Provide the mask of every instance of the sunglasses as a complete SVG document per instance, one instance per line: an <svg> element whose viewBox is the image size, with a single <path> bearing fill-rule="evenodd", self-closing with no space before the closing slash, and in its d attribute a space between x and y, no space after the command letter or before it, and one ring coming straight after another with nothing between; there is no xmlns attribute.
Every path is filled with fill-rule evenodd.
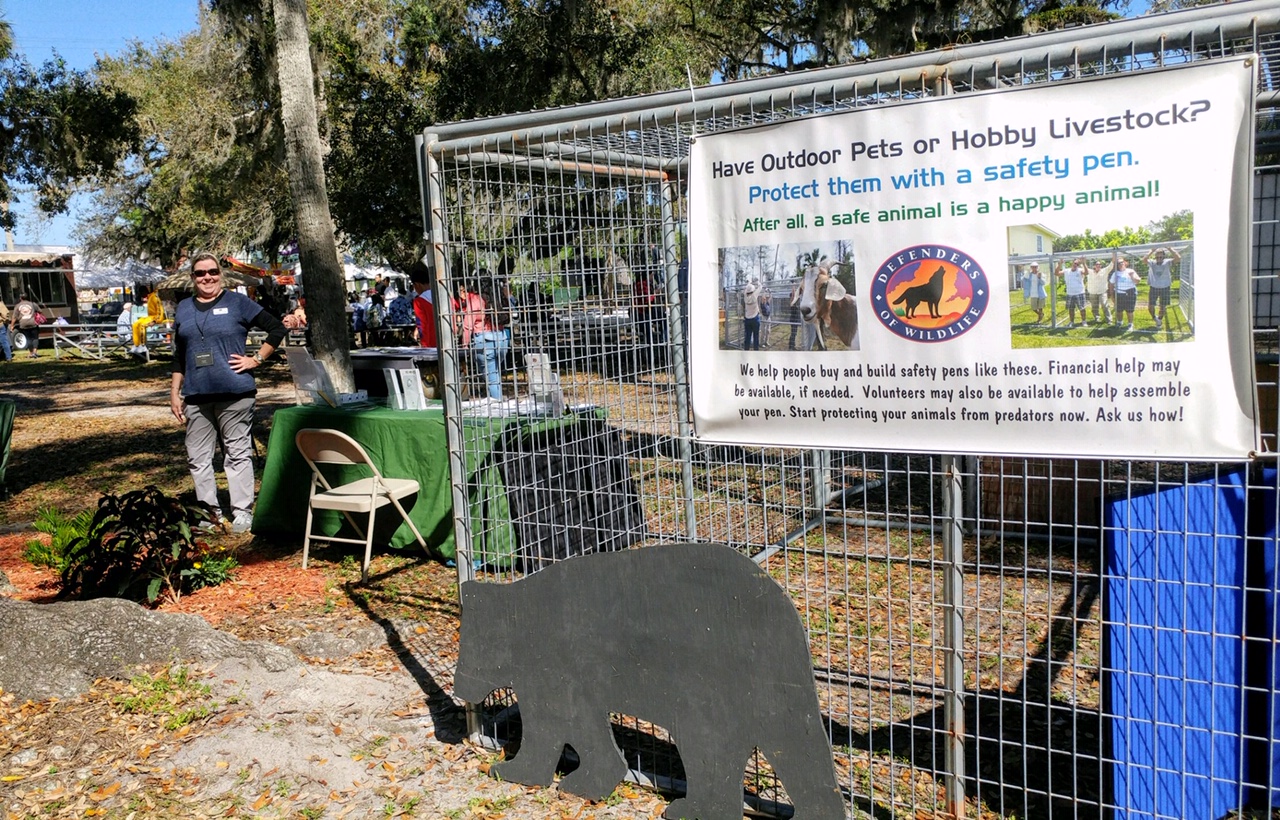
<svg viewBox="0 0 1280 820"><path fill-rule="evenodd" d="M193 270L192 274L193 278L204 278L220 276L221 272L217 267L213 269L201 269Z"/></svg>

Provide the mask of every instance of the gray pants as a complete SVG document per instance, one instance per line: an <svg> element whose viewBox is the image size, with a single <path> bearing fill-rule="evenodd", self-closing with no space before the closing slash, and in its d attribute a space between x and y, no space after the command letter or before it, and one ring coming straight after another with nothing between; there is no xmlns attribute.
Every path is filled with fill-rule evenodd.
<svg viewBox="0 0 1280 820"><path fill-rule="evenodd" d="M216 511L220 510L213 461L216 442L221 440L233 519L239 513L251 514L254 498L254 480L251 431L255 402L252 396L232 401L186 406L187 427L185 439L189 468L194 482L197 499Z"/></svg>

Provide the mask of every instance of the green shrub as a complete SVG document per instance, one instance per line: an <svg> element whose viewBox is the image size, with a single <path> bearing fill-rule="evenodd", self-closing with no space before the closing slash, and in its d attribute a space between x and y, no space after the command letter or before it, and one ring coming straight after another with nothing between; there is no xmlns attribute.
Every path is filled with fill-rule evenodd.
<svg viewBox="0 0 1280 820"><path fill-rule="evenodd" d="M67 551L72 542L86 534L93 518L93 510L86 510L73 517L68 517L58 509L50 507L38 511L34 526L36 531L50 535L51 542L46 545L42 540L32 539L27 542L23 555L27 561L38 566L48 566L60 573L65 570L67 563Z"/></svg>
<svg viewBox="0 0 1280 820"><path fill-rule="evenodd" d="M211 518L209 510L197 502L170 497L154 486L119 495L102 496L86 534L71 543L62 577L61 597L91 598L98 597L119 597L154 605L162 596L177 601L183 591L191 590L194 577L206 578L203 571L204 546L194 540L195 527Z"/></svg>

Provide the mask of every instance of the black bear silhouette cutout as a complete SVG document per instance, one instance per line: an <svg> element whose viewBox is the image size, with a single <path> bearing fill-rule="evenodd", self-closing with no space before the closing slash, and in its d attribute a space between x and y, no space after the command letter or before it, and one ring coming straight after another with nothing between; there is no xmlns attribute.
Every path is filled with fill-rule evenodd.
<svg viewBox="0 0 1280 820"><path fill-rule="evenodd" d="M549 786L565 744L573 746L582 764L562 779L560 788L595 801L609 795L628 771L611 731L610 711L633 715L667 728L679 750L687 778L687 796L670 803L664 816L673 820L740 820L743 813L743 773L756 746L774 767L802 820L841 820L847 813L836 779L831 746L821 718L806 635L795 606L780 586L750 559L723 545L677 544L571 558L511 584L463 583L461 641L454 693L476 704L497 688L514 688L520 707L524 735L516 758L491 768L493 775L526 785Z"/></svg>

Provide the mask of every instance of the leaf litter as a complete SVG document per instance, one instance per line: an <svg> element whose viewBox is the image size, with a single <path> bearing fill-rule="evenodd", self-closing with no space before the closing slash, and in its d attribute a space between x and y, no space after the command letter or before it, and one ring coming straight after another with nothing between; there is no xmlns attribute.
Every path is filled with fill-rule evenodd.
<svg viewBox="0 0 1280 820"><path fill-rule="evenodd" d="M330 658L304 657L303 665L276 673L243 661L145 668L131 679L100 679L81 697L24 703L0 691L0 817L190 817L479 817L524 820L569 817L627 820L660 816L666 801L650 792L629 790L623 798L594 803L550 789L531 789L489 778L480 768L493 754L467 742L461 710L450 694L457 651L456 571L412 554L379 555L375 560L371 585L359 585L359 568L337 547L312 558L312 569L301 570L299 544L274 545L241 534L211 537L241 562L231 583L192 592L160 610L195 614L239 638L295 647L318 634L351 638L356 651ZM50 602L58 592L57 573L28 563L21 556L33 533L22 526L49 505L69 512L93 508L99 495L154 483L169 492L188 487L180 429L168 413L165 365L63 361L14 364L0 372L0 388L18 404L8 476L11 496L0 514L11 534L0 535L0 564L23 601ZM260 381L257 444L264 448L271 411L294 401L287 370L279 368ZM149 708L127 708L145 682L174 676L179 670L198 688L184 694L168 692Z"/></svg>

